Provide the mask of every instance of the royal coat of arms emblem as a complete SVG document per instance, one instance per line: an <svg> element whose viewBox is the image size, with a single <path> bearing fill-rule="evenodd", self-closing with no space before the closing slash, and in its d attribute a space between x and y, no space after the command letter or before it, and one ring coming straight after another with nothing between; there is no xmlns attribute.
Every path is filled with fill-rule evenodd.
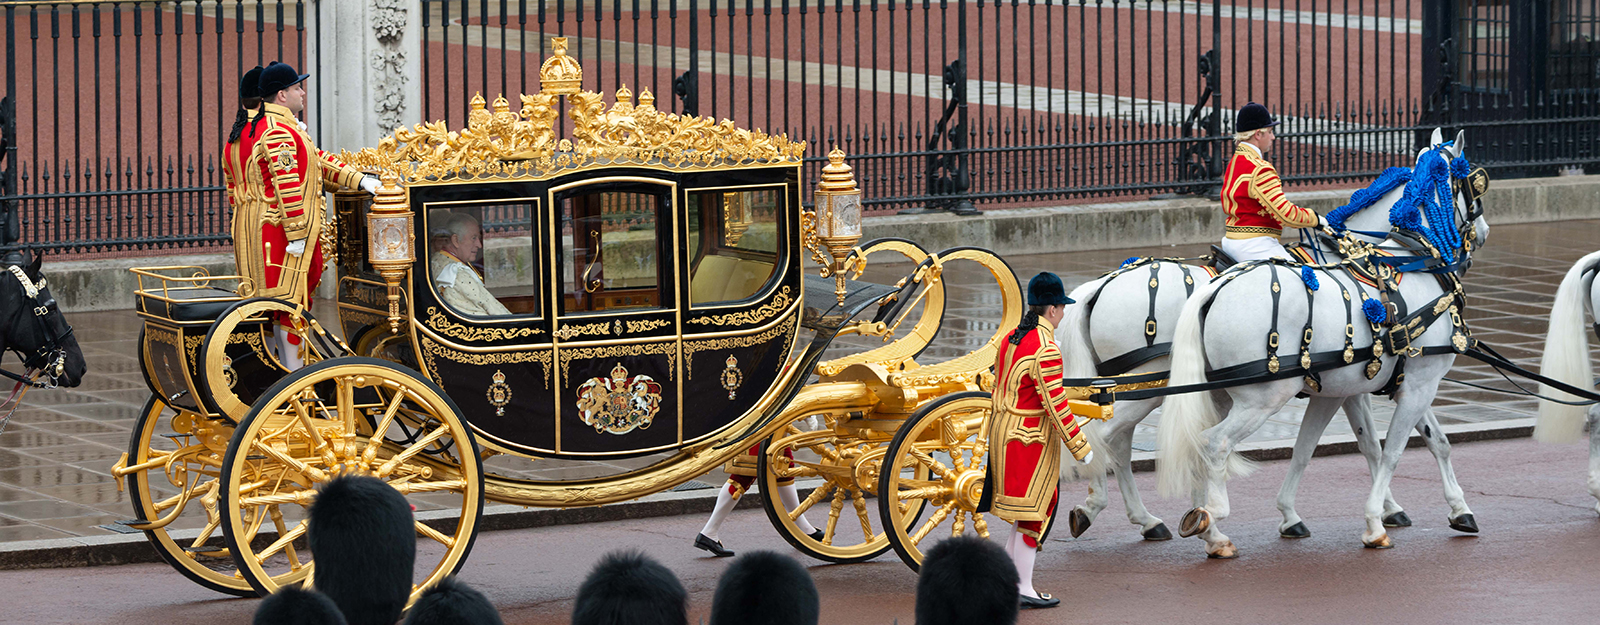
<svg viewBox="0 0 1600 625"><path fill-rule="evenodd" d="M505 381L506 377L499 369L492 375L492 382L486 393L488 402L496 408L496 416L505 416L505 407L511 399L512 391Z"/></svg>
<svg viewBox="0 0 1600 625"><path fill-rule="evenodd" d="M595 428L596 432L605 432L620 435L639 429L647 429L659 410L661 399L661 386L649 376L641 375L629 377L626 369L619 363L612 369L610 378L594 377L579 386L577 405L582 422Z"/></svg>

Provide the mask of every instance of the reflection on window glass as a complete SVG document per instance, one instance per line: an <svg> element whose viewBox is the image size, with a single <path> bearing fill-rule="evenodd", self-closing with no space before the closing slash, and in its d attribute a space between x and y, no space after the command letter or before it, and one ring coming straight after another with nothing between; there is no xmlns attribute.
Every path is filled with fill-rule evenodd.
<svg viewBox="0 0 1600 625"><path fill-rule="evenodd" d="M538 290L531 272L518 276L510 259L532 249L532 220L537 211L534 203L506 203L460 204L431 205L426 216L430 247L428 271L441 301L457 313L475 316L492 316L516 314L539 314Z"/></svg>
<svg viewBox="0 0 1600 625"><path fill-rule="evenodd" d="M660 218L665 202L665 192L609 191L581 192L560 200L564 296L564 312L612 311L662 307L662 301L657 246L662 224Z"/></svg>
<svg viewBox="0 0 1600 625"><path fill-rule="evenodd" d="M777 216L782 209L783 187L761 189L693 191L689 193L689 218L691 261L691 304L698 305L744 300L756 295L774 273L778 258Z"/></svg>

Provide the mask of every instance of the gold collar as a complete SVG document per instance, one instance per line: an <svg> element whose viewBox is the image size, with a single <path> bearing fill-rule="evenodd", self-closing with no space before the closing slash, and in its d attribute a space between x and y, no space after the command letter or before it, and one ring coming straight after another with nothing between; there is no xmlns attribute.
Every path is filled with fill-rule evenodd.
<svg viewBox="0 0 1600 625"><path fill-rule="evenodd" d="M291 122L296 122L298 121L293 112L286 107L275 103L264 102L261 109L267 114L273 115L287 120Z"/></svg>

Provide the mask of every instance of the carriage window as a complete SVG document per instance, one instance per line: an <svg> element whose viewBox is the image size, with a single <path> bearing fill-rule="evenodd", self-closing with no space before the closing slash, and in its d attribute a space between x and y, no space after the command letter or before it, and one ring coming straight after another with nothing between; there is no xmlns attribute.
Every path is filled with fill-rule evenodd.
<svg viewBox="0 0 1600 625"><path fill-rule="evenodd" d="M532 202L497 202L490 203L458 203L430 204L427 217L429 244L429 274L441 301L457 313L473 316L495 316L519 314L540 315L539 296L532 271L519 271L515 259L532 247L532 227L537 205Z"/></svg>
<svg viewBox="0 0 1600 625"><path fill-rule="evenodd" d="M783 206L783 188L696 191L689 194L691 269L691 303L697 305L744 300L758 293L775 271L778 254L777 216Z"/></svg>
<svg viewBox="0 0 1600 625"><path fill-rule="evenodd" d="M559 200L561 213L563 304L566 313L648 309L662 307L660 266L658 259L658 243L663 225L661 218L667 197L664 192L606 190L582 192Z"/></svg>

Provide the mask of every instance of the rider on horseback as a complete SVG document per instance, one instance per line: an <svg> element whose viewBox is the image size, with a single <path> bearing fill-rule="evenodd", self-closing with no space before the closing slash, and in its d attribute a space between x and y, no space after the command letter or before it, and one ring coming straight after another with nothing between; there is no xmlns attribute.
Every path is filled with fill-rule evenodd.
<svg viewBox="0 0 1600 625"><path fill-rule="evenodd" d="M1219 248L1236 262L1276 257L1288 259L1289 255L1278 239L1285 226L1299 228L1326 227L1327 223L1323 217L1308 209L1295 205L1285 197L1279 177L1273 165L1263 158L1275 139L1273 128L1280 122L1273 119L1265 106L1250 101L1238 111L1235 123L1237 148L1226 170L1221 202L1227 216L1226 233Z"/></svg>

